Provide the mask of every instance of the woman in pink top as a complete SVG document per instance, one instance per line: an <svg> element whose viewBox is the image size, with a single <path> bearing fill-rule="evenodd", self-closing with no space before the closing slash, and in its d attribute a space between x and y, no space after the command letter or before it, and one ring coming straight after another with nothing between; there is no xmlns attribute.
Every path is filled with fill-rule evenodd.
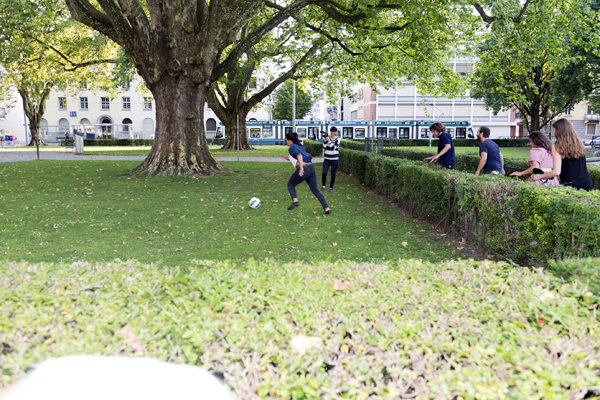
<svg viewBox="0 0 600 400"><path fill-rule="evenodd" d="M533 131L529 136L531 149L529 153L529 160L530 168L527 169L521 172L514 172L509 176L520 176L530 174L532 173L534 168L539 168L546 172L553 170L553 160L551 152L552 143L545 134L538 131ZM534 181L536 182L552 186L559 185L557 177L554 177L546 182L538 181Z"/></svg>

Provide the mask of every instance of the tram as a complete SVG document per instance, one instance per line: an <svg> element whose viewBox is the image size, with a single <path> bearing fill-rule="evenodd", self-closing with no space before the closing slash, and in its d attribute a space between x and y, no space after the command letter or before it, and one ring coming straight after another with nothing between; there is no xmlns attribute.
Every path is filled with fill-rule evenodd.
<svg viewBox="0 0 600 400"><path fill-rule="evenodd" d="M429 127L434 121L415 120L369 121L311 121L297 120L296 125L296 131L300 139L306 138L319 141L323 141L323 136L329 133L330 127L334 126L338 128L338 134L342 139L361 140L368 138L409 139L428 139L432 136ZM254 145L265 144L263 145L285 144L285 134L293 130L291 121L262 121L248 120L245 125L250 144ZM469 121L439 121L446 127L446 131L455 139L476 139ZM223 125L220 121L217 130L217 137L224 137L226 133Z"/></svg>

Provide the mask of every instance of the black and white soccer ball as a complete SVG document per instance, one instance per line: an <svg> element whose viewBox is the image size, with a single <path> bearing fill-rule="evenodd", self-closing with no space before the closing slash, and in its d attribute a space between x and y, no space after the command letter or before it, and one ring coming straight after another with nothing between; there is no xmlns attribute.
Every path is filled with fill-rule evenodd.
<svg viewBox="0 0 600 400"><path fill-rule="evenodd" d="M260 207L261 203L260 199L256 198L258 197L252 197L249 202L249 206L254 209L256 209Z"/></svg>

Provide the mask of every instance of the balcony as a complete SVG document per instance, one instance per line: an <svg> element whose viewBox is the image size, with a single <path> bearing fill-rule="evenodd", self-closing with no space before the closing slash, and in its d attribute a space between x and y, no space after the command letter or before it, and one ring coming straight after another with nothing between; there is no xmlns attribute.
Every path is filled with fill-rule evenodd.
<svg viewBox="0 0 600 400"><path fill-rule="evenodd" d="M599 123L600 118L599 115L600 114L587 114L586 117L585 123Z"/></svg>

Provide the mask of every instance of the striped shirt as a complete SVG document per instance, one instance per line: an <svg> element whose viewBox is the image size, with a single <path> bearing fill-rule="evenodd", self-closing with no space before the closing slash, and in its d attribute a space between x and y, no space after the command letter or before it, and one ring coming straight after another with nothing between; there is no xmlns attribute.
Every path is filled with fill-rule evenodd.
<svg viewBox="0 0 600 400"><path fill-rule="evenodd" d="M339 147L340 139L341 138L337 137L333 140L328 141L330 142L325 142L323 143L324 153L324 158L330 160L338 160L339 158Z"/></svg>

